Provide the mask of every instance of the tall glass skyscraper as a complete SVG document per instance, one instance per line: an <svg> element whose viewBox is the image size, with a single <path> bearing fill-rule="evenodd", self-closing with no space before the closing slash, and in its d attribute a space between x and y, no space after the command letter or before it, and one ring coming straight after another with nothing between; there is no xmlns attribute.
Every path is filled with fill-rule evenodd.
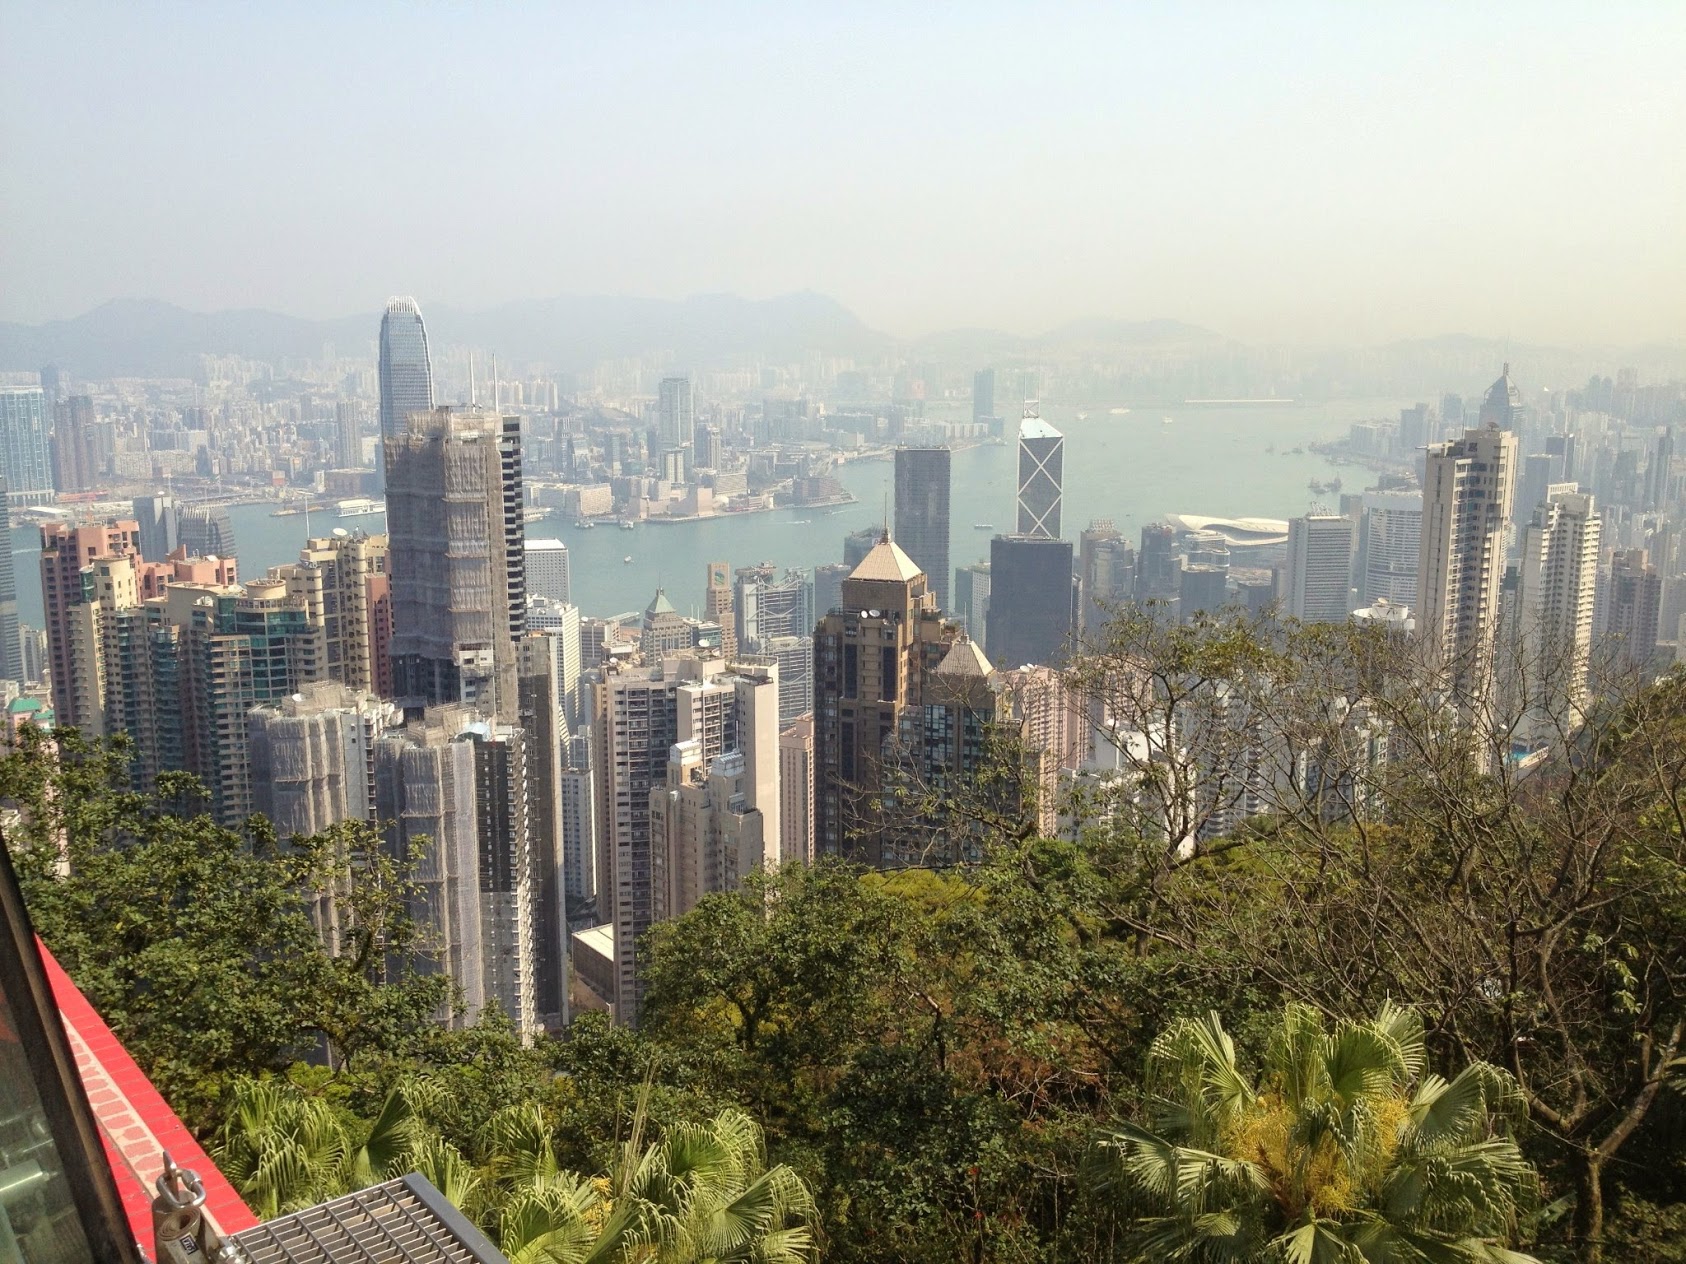
<svg viewBox="0 0 1686 1264"><path fill-rule="evenodd" d="M951 452L946 448L913 449L901 447L895 451L894 482L895 540L928 577L931 592L935 594L939 610L950 612L950 522Z"/></svg>
<svg viewBox="0 0 1686 1264"><path fill-rule="evenodd" d="M1063 434L1031 412L1021 421L1019 433L1019 464L1017 534L1021 536L1055 539L1061 536L1063 479Z"/></svg>
<svg viewBox="0 0 1686 1264"><path fill-rule="evenodd" d="M0 475L5 478L12 505L28 506L50 502L54 496L49 444L49 424L45 393L40 386L0 389Z"/></svg>
<svg viewBox="0 0 1686 1264"><path fill-rule="evenodd" d="M379 353L380 433L382 442L403 435L408 415L433 409L433 390L426 330L417 302L408 296L389 299L381 324Z"/></svg>

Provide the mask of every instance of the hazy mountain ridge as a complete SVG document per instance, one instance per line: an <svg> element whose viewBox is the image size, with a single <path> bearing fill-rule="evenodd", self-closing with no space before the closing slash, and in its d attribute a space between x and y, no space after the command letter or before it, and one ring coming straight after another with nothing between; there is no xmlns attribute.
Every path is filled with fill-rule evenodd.
<svg viewBox="0 0 1686 1264"><path fill-rule="evenodd" d="M802 292L761 300L714 293L676 300L577 294L516 301L478 310L423 303L434 351L467 345L495 354L509 367L539 361L556 370L584 370L603 360L669 353L676 370L761 361L792 362L816 354L876 360L895 355L983 365L1000 360L1034 361L1142 350L1171 353L1180 361L1258 351L1210 329L1174 319L1128 320L1089 316L1032 336L973 326L903 340L873 329L840 303L819 293ZM200 313L159 300L123 298L74 318L35 325L0 322L0 370L30 371L55 362L81 378L197 376L200 355L232 355L273 363L320 356L330 344L340 355L373 358L380 321L379 310L340 318L310 319L257 308ZM1678 346L1573 349L1451 332L1367 348L1300 348L1289 355L1302 373L1355 389L1359 378L1372 390L1426 390L1466 379L1489 380L1507 359L1526 382L1567 386L1630 364L1651 380L1686 373L1686 348Z"/></svg>
<svg viewBox="0 0 1686 1264"><path fill-rule="evenodd" d="M725 363L737 358L799 359L809 352L862 356L889 350L894 340L871 329L840 304L822 295L801 293L754 301L731 295L698 295L678 301L606 296L569 296L513 302L478 311L422 303L434 347L467 344L486 349L509 361L540 360L559 369L581 369L603 360L670 351L678 366ZM379 312L323 321L258 310L197 313L159 300L116 300L75 318L36 325L0 323L0 369L29 371L54 362L90 379L123 376L193 377L200 354L233 355L277 363L287 358L320 356L326 343L342 354L373 356L380 320Z"/></svg>

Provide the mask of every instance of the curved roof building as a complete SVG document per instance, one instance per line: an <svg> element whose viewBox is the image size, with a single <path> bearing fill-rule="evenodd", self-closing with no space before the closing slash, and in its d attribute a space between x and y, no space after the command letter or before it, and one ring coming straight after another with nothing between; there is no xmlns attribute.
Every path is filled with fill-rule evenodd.
<svg viewBox="0 0 1686 1264"><path fill-rule="evenodd" d="M1180 533L1211 532L1220 535L1231 548L1252 548L1283 544L1288 540L1289 526L1288 521L1255 517L1229 518L1192 514L1170 513L1163 519Z"/></svg>

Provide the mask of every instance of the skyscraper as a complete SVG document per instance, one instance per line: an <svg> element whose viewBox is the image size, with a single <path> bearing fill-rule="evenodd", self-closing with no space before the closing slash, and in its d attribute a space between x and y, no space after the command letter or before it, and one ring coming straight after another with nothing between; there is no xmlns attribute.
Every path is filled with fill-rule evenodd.
<svg viewBox="0 0 1686 1264"><path fill-rule="evenodd" d="M132 507L138 530L138 549L145 560L162 562L178 547L179 531L176 502L173 496L166 494L153 494L133 499Z"/></svg>
<svg viewBox="0 0 1686 1264"><path fill-rule="evenodd" d="M718 623L721 629L721 656L730 661L736 659L739 649L730 563L724 561L711 561L706 564L704 603L704 619Z"/></svg>
<svg viewBox="0 0 1686 1264"><path fill-rule="evenodd" d="M1099 630L1112 616L1117 605L1132 596L1135 578L1135 553L1109 519L1100 519L1091 523L1079 536L1079 573L1082 579L1084 606L1082 614L1082 630L1087 635Z"/></svg>
<svg viewBox="0 0 1686 1264"><path fill-rule="evenodd" d="M393 606L393 685L398 698L409 708L455 702L473 702L510 723L516 707L515 638L525 625L523 528L517 430L513 440L518 452L513 466L507 458L509 420L476 406L458 406L411 414L405 430L385 440L390 587Z"/></svg>
<svg viewBox="0 0 1686 1264"><path fill-rule="evenodd" d="M706 771L717 757L738 750L753 759L755 791L744 790L749 804L767 814L777 839L777 699L770 678L728 672L723 661L678 653L655 665L631 668L609 665L589 688L599 834L607 865L607 877L600 879L598 910L614 924L616 974L616 1017L623 1023L636 1022L642 986L639 976L639 942L651 925L672 915L668 835L652 829L652 792L667 786L670 755L676 743L695 741L697 766Z"/></svg>
<svg viewBox="0 0 1686 1264"><path fill-rule="evenodd" d="M1356 574L1358 591L1357 607L1368 607L1385 598L1391 605L1416 609L1417 585L1422 534L1423 505L1421 492L1366 492L1362 495L1358 521Z"/></svg>
<svg viewBox="0 0 1686 1264"><path fill-rule="evenodd" d="M562 798L562 748L564 741L564 675L567 669L565 645L560 637L534 631L519 640L519 722L525 741L524 759L528 829L530 906L533 948L533 994L538 1023L557 1030L567 1022L566 914L563 829L565 813Z"/></svg>
<svg viewBox="0 0 1686 1264"><path fill-rule="evenodd" d="M986 646L992 659L1008 671L1027 664L1060 665L1069 651L1078 616L1077 597L1080 590L1073 573L1073 550L1071 542L1047 536L994 536L991 544Z"/></svg>
<svg viewBox="0 0 1686 1264"><path fill-rule="evenodd" d="M1607 577L1601 632L1611 643L1611 648L1620 663L1629 668L1644 669L1649 667L1657 656L1663 584L1659 572L1649 564L1645 549L1618 550L1613 556Z"/></svg>
<svg viewBox="0 0 1686 1264"><path fill-rule="evenodd" d="M1417 632L1441 663L1455 671L1458 692L1468 701L1480 694L1492 672L1506 556L1506 537L1517 472L1518 441L1515 434L1491 425L1465 431L1463 437L1427 448L1422 540L1418 573Z"/></svg>
<svg viewBox="0 0 1686 1264"><path fill-rule="evenodd" d="M1143 527L1137 561L1135 591L1138 601L1167 600L1178 597L1179 579L1175 548L1176 530L1167 522L1153 522Z"/></svg>
<svg viewBox="0 0 1686 1264"><path fill-rule="evenodd" d="M139 548L139 526L132 520L119 520L103 524L77 525L61 522L43 524L41 531L40 569L52 694L56 722L59 726L86 728L97 707L97 699L85 688L77 688L77 663L74 648L75 627L84 597L81 569L100 557L137 553Z"/></svg>
<svg viewBox="0 0 1686 1264"><path fill-rule="evenodd" d="M915 449L897 448L894 460L894 516L896 541L927 576L940 610L950 610L950 501L951 451L946 448Z"/></svg>
<svg viewBox="0 0 1686 1264"><path fill-rule="evenodd" d="M993 368L986 368L974 372L972 399L972 418L975 423L985 421L995 416L995 372Z"/></svg>
<svg viewBox="0 0 1686 1264"><path fill-rule="evenodd" d="M877 546L882 534L882 527L866 527L852 532L845 537L843 561L852 571Z"/></svg>
<svg viewBox="0 0 1686 1264"><path fill-rule="evenodd" d="M969 566L957 568L955 574L954 609L952 613L972 638L987 648L987 618L990 590L990 563L980 562Z"/></svg>
<svg viewBox="0 0 1686 1264"><path fill-rule="evenodd" d="M1293 519L1289 525L1289 531L1284 608L1288 616L1306 622L1344 623L1355 607L1350 593L1353 529L1353 521L1345 515L1310 515Z"/></svg>
<svg viewBox="0 0 1686 1264"><path fill-rule="evenodd" d="M373 787L375 743L402 718L391 704L333 681L319 681L305 685L296 693L255 707L248 718L255 811L269 819L281 838L319 833L344 820L376 821Z"/></svg>
<svg viewBox="0 0 1686 1264"><path fill-rule="evenodd" d="M551 538L536 539L528 538L524 541L525 589L528 598L542 598L561 603L571 603L571 584L569 551L561 539Z"/></svg>
<svg viewBox="0 0 1686 1264"><path fill-rule="evenodd" d="M395 297L389 300L381 323L379 345L380 431L383 442L403 437L409 414L433 410L433 387L426 329L416 301L408 297Z"/></svg>
<svg viewBox="0 0 1686 1264"><path fill-rule="evenodd" d="M814 721L812 713L797 716L779 735L780 863L811 864L814 860Z"/></svg>
<svg viewBox="0 0 1686 1264"><path fill-rule="evenodd" d="M362 467L361 418L362 405L350 399L335 400L336 442L336 459L340 467L347 469Z"/></svg>
<svg viewBox="0 0 1686 1264"><path fill-rule="evenodd" d="M682 477L689 477L692 466L695 421L692 385L688 376L673 376L661 379L658 388L657 430L661 452L683 452Z"/></svg>
<svg viewBox="0 0 1686 1264"><path fill-rule="evenodd" d="M1551 740L1560 725L1579 724L1586 706L1602 523L1591 494L1581 493L1575 483L1549 487L1545 501L1535 509L1522 541L1519 583L1519 629L1523 642L1522 678L1527 687L1528 714L1522 718L1522 735L1532 746Z"/></svg>
<svg viewBox="0 0 1686 1264"><path fill-rule="evenodd" d="M308 671L303 658L311 644L309 617L301 601L288 595L283 580L266 578L235 586L217 583L173 582L162 595L144 602L148 687L154 705L136 744L159 770L182 768L197 775L209 791L213 814L224 827L239 828L254 807L248 720L254 706L288 697L305 682Z"/></svg>
<svg viewBox="0 0 1686 1264"><path fill-rule="evenodd" d="M1493 426L1506 431L1514 431L1519 424L1524 405L1520 391L1511 380L1508 362L1503 365L1502 374L1487 391L1479 412L1479 426Z"/></svg>
<svg viewBox="0 0 1686 1264"><path fill-rule="evenodd" d="M296 562L272 568L271 575L285 582L288 593L304 602L315 642L310 677L336 681L355 691L378 692L384 658L389 649L372 580L385 581L388 558L387 536L337 530L332 535L309 539Z"/></svg>
<svg viewBox="0 0 1686 1264"><path fill-rule="evenodd" d="M54 484L60 492L80 492L93 488L98 480L97 450L93 432L95 416L92 399L85 395L75 395L59 401L53 406L54 420L51 447Z"/></svg>
<svg viewBox="0 0 1686 1264"><path fill-rule="evenodd" d="M226 505L184 505L175 511L179 545L189 557L204 557L237 558L238 554L231 515Z"/></svg>
<svg viewBox="0 0 1686 1264"><path fill-rule="evenodd" d="M26 676L19 622L17 587L11 537L10 518L4 478L0 476L0 546L0 614L0 679L8 679L23 684Z"/></svg>
<svg viewBox="0 0 1686 1264"><path fill-rule="evenodd" d="M850 856L874 865L884 863L893 814L884 803L903 714L909 708L923 705L926 674L942 661L959 630L944 623L918 565L886 535L843 583L840 607L820 619L814 638L814 708L815 846L821 854Z"/></svg>
<svg viewBox="0 0 1686 1264"><path fill-rule="evenodd" d="M1017 516L1017 535L1049 539L1060 538L1063 491L1063 434L1031 412L1020 422L1019 437Z"/></svg>
<svg viewBox="0 0 1686 1264"><path fill-rule="evenodd" d="M10 504L16 507L50 503L54 487L51 468L49 434L50 425L45 394L41 387L0 387L0 478L4 479Z"/></svg>

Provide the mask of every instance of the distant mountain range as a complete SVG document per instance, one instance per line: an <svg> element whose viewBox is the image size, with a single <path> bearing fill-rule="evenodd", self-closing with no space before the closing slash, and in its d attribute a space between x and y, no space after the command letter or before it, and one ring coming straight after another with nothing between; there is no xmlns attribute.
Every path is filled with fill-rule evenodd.
<svg viewBox="0 0 1686 1264"><path fill-rule="evenodd" d="M479 311L423 304L433 346L470 345L492 351L507 362L542 361L557 369L585 369L602 360L670 351L680 366L728 363L736 359L797 360L810 353L873 358L896 349L897 339L870 328L837 301L810 292L762 300L720 294L673 300L596 296L570 296L514 302ZM291 358L318 357L329 343L341 354L373 356L380 312L329 320L313 320L257 309L200 313L157 300L127 299L110 302L76 318L33 325L0 322L0 370L33 370L56 363L83 377L194 377L202 354L239 356L274 363ZM1224 339L1213 332L1173 321L1134 322L1090 320L1029 338L983 329L952 330L900 345L908 355L1013 355L1081 345L1220 344Z"/></svg>
<svg viewBox="0 0 1686 1264"><path fill-rule="evenodd" d="M1165 380L1125 379L1093 387L1130 396L1267 392L1323 397L1436 391L1454 383L1489 382L1508 359L1529 385L1564 387L1629 364L1650 382L1686 374L1686 347L1565 349L1459 334L1397 342L1379 347L1303 348L1286 352L1243 346L1212 330L1173 320L1083 319L1030 337L984 328L959 328L908 341L872 329L839 302L817 293L798 293L760 301L717 293L676 300L574 295L516 302L477 311L423 303L432 347L473 346L513 367L536 360L555 370L585 370L603 360L670 352L676 368L689 369L765 360L789 363L814 353L873 361L893 355L960 366L1071 357L1107 362L1118 352L1149 349ZM374 358L380 312L317 321L256 309L200 314L157 300L112 301L77 318L34 325L0 322L0 370L34 370L56 363L78 378L195 377L202 354L235 355L279 365L287 359L320 357L326 344L342 355ZM1193 375L1165 365L1206 365Z"/></svg>
<svg viewBox="0 0 1686 1264"><path fill-rule="evenodd" d="M894 340L872 330L837 302L816 294L796 294L757 302L729 295L703 295L677 301L615 297L573 296L515 302L475 312L423 303L431 343L436 347L465 344L487 349L510 361L541 360L559 369L583 369L603 360L669 350L681 364L718 364L745 355L797 360L811 351L854 356L887 350ZM112 301L76 318L33 325L0 322L0 369L29 371L56 362L87 378L194 376L200 354L233 355L275 363L291 358L320 356L326 343L342 354L373 356L380 320L380 311L341 319L313 320L260 310L196 313L159 300Z"/></svg>

